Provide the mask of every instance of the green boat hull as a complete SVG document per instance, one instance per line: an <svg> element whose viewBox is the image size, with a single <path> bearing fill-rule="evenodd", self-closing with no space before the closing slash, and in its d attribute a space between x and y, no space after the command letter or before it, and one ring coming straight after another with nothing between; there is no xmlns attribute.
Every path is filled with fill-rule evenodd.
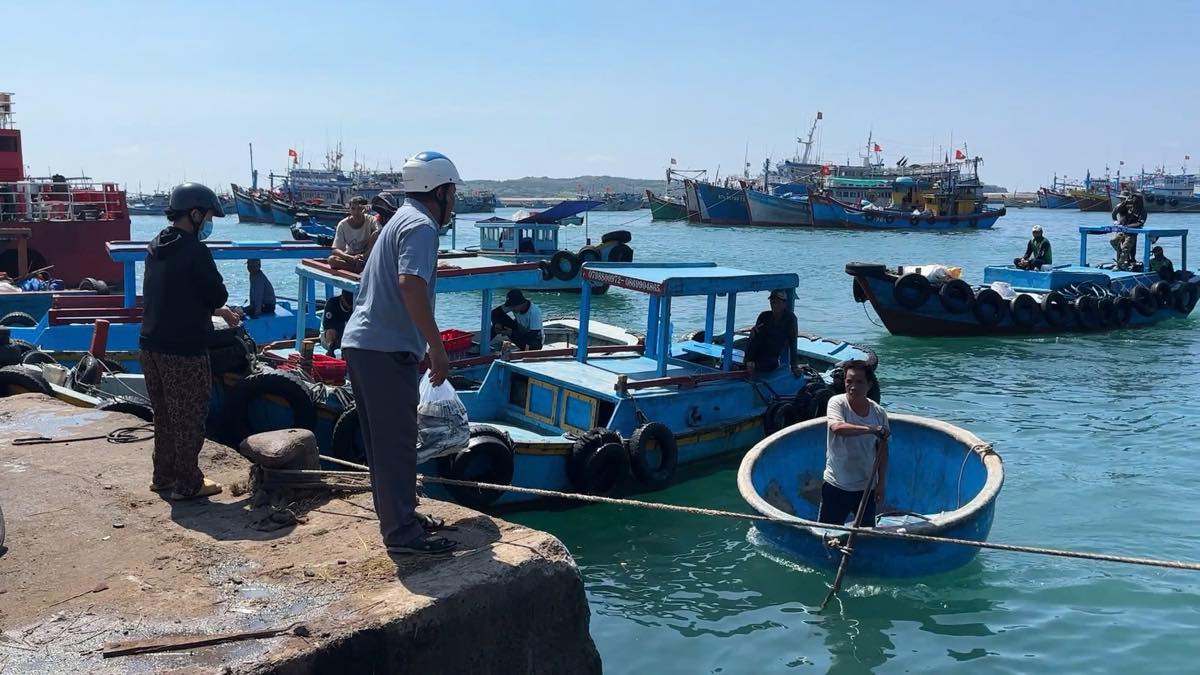
<svg viewBox="0 0 1200 675"><path fill-rule="evenodd" d="M648 192L647 196L649 202L653 221L678 221L687 219L687 210L685 205L667 200Z"/></svg>

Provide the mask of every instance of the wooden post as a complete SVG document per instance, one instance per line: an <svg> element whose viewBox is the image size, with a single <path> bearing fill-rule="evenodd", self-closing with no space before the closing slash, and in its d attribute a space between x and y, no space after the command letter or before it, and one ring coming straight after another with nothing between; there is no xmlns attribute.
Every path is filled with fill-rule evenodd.
<svg viewBox="0 0 1200 675"><path fill-rule="evenodd" d="M307 279L302 275L297 275L298 284L297 293L296 322L296 330L295 349L300 352L303 348L303 343L307 326L308 303L310 299L308 295L308 288Z"/></svg>

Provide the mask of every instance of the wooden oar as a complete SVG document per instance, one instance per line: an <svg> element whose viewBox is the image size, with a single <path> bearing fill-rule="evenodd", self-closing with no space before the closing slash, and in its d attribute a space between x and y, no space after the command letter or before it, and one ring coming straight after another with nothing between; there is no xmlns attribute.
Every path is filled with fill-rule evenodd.
<svg viewBox="0 0 1200 675"><path fill-rule="evenodd" d="M852 531L847 536L846 543L842 550L842 556L832 585L820 606L818 611L823 611L831 600L839 590L850 558L857 533ZM859 503L853 524L854 529L860 527L866 508L867 502L872 496L872 492L878 472L881 456L876 442L876 455L869 479Z"/></svg>

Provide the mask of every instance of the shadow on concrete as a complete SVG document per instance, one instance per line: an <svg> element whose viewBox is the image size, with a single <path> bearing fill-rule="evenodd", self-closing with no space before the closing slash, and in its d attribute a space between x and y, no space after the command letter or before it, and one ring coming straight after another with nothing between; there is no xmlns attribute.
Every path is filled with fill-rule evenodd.
<svg viewBox="0 0 1200 675"><path fill-rule="evenodd" d="M247 495L233 502L225 502L202 499L179 501L171 500L167 495L158 495L169 505L171 520L183 528L206 534L220 541L268 541L287 536L295 529L295 522L268 531L254 526L272 514L269 508L250 509L251 496Z"/></svg>

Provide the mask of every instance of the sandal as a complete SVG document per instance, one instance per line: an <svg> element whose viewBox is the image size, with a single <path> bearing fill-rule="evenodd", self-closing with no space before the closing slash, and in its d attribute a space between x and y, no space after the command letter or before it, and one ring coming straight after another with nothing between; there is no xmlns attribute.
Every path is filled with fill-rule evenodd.
<svg viewBox="0 0 1200 675"><path fill-rule="evenodd" d="M388 547L387 551L391 556L404 555L436 555L450 552L457 546L457 542L445 538L426 535L418 538L404 545Z"/></svg>
<svg viewBox="0 0 1200 675"><path fill-rule="evenodd" d="M192 494L186 494L174 491L170 494L170 499L178 501L202 498L217 495L223 491L223 486L220 484L205 478L202 485L196 493Z"/></svg>
<svg viewBox="0 0 1200 675"><path fill-rule="evenodd" d="M174 485L173 483L163 484L157 484L152 482L149 487L150 491L155 492L164 492L168 491L173 490Z"/></svg>
<svg viewBox="0 0 1200 675"><path fill-rule="evenodd" d="M453 525L446 525L444 519L417 512L417 517L421 522L423 527L427 533L434 533L440 531L457 531L459 528Z"/></svg>

